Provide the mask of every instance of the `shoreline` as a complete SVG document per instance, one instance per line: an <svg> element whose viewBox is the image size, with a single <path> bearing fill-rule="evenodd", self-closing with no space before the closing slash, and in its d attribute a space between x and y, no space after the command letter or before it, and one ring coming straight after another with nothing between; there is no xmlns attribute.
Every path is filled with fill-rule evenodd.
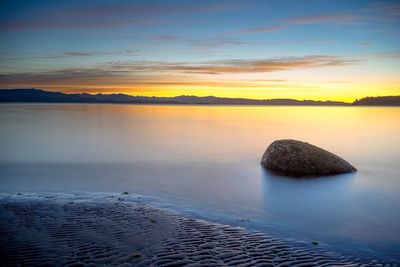
<svg viewBox="0 0 400 267"><path fill-rule="evenodd" d="M57 265L69 265L78 264L90 266L101 265L146 266L234 266L243 264L243 266L296 266L311 265L326 266L333 265L356 266L360 265L377 266L387 263L393 266L400 265L399 261L381 263L374 260L365 260L341 255L331 251L327 251L316 244L297 244L260 232L187 217L175 212L150 206L144 203L124 202L124 194L103 196L79 196L63 194L42 196L34 194L19 194L15 195L1 194L0 199L0 234L0 253L2 265L14 265L20 263L24 265L46 264Z"/></svg>
<svg viewBox="0 0 400 267"><path fill-rule="evenodd" d="M287 108L294 107L335 107L346 108L350 107L359 108L399 108L400 105L354 105L350 104L346 105L319 105L303 104L299 105L283 104L269 104L265 105L257 104L211 104L191 103L185 104L187 103L130 103L120 102L122 103L114 102L53 102L0 102L0 106L2 105L6 106L7 105L113 105L152 106L180 106L185 107L189 106L202 107L283 107Z"/></svg>

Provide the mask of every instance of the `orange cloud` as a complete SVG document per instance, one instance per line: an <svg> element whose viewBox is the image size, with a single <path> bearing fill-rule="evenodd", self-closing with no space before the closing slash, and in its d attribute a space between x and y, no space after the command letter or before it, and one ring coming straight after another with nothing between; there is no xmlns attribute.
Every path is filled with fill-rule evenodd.
<svg viewBox="0 0 400 267"><path fill-rule="evenodd" d="M121 62L112 62L98 65L88 68L74 68L51 70L39 72L13 73L4 73L0 75L0 85L24 83L25 84L30 83L32 84L50 82L48 83L67 83L82 82L101 83L111 79L118 81L122 80L136 84L165 81L165 77L178 76L188 74L197 75L212 74L210 75L265 73L295 70L309 68L317 68L339 66L343 66L357 63L357 61L352 59L346 59L338 57L322 55L321 56L292 57L273 59L251 60L227 60L203 62L192 64L164 62L133 61Z"/></svg>

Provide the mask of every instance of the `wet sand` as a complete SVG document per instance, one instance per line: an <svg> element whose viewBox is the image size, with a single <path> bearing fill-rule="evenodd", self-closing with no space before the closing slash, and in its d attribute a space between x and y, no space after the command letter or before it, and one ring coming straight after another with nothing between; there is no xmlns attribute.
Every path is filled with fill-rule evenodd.
<svg viewBox="0 0 400 267"><path fill-rule="evenodd" d="M185 217L177 213L152 207L142 203L125 202L122 197L107 197L101 200L77 200L53 196L42 197L18 195L1 197L0 204L0 266L12 266L16 265L31 266L91 266L108 265L131 266L384 266L376 261L366 262L356 258L346 257L324 250L315 244L299 245L258 232L251 232L244 229ZM386 266L400 266L397 261Z"/></svg>

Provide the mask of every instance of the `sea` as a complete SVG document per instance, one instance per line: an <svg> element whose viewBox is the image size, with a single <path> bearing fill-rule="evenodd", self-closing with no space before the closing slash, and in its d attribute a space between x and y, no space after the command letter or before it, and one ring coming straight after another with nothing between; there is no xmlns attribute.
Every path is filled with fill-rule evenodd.
<svg viewBox="0 0 400 267"><path fill-rule="evenodd" d="M0 193L5 194L119 194L126 192L151 205L176 211L187 216L263 232L295 242L310 243L317 240L323 248L363 259L369 258L387 260L400 258L400 107L262 106L182 105L81 104L0 104ZM260 165L261 157L270 143L279 139L295 139L305 141L339 155L357 168L358 172L339 175L295 178L268 171Z"/></svg>

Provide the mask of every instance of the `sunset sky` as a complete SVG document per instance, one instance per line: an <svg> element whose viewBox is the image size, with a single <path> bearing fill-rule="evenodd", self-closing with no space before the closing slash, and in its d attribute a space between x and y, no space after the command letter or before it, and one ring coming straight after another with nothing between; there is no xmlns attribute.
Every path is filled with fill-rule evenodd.
<svg viewBox="0 0 400 267"><path fill-rule="evenodd" d="M259 99L284 98L351 101L365 96L400 95L400 1L312 1L142 1L18 1L2 1L0 5L0 88L39 88L53 91L99 93L124 93L133 95L162 96L184 95L238 97Z"/></svg>

